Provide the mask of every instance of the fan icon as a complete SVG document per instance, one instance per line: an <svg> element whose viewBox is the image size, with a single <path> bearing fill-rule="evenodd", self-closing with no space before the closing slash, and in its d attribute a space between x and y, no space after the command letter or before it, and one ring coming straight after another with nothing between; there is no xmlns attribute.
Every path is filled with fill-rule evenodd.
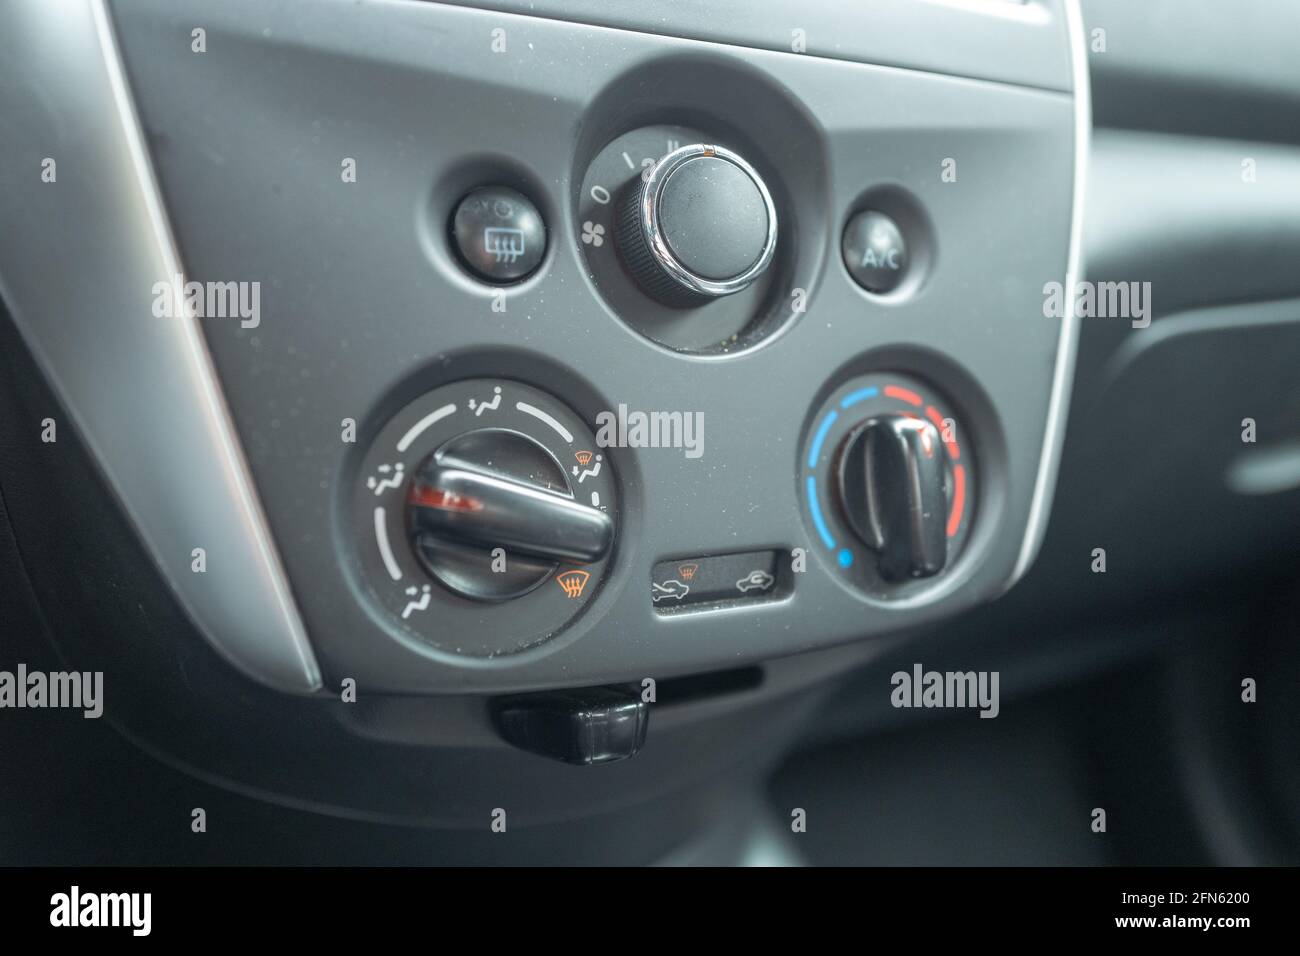
<svg viewBox="0 0 1300 956"><path fill-rule="evenodd" d="M588 220L583 222L582 226L581 241L585 244L589 244L594 247L598 247L602 245L604 240L605 229L603 225Z"/></svg>

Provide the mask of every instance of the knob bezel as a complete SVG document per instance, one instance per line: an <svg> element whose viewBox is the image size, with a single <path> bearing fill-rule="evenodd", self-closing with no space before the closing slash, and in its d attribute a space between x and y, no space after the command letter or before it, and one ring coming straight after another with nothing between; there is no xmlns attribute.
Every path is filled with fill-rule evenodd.
<svg viewBox="0 0 1300 956"><path fill-rule="evenodd" d="M768 268L774 258L778 228L776 207L768 188L756 170L735 152L719 145L698 143L680 147L659 160L641 181L637 194L636 212L641 238L648 253L657 267L684 289L699 296L713 298L734 294L748 287ZM757 188L767 216L767 229L760 255L751 266L742 273L728 279L710 279L694 272L681 261L672 250L662 227L659 208L664 189L673 174L687 163L700 158L716 158L731 163L747 175Z"/></svg>

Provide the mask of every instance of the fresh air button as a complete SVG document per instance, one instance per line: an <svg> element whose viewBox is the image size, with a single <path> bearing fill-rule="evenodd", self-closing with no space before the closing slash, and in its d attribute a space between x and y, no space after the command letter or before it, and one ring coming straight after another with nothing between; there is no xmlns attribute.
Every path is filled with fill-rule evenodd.
<svg viewBox="0 0 1300 956"><path fill-rule="evenodd" d="M780 551L759 551L742 553L687 558L658 562L652 570L651 599L656 610L667 612L681 607L710 603L764 600L776 596L780 590L778 579L778 558Z"/></svg>

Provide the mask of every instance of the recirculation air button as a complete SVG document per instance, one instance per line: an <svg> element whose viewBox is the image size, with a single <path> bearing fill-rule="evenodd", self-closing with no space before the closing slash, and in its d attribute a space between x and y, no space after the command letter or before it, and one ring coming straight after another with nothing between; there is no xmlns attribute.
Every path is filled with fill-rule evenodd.
<svg viewBox="0 0 1300 956"><path fill-rule="evenodd" d="M741 601L754 601L786 596L789 587L779 580L778 551L762 551L693 557L655 563L653 568L650 591L652 603L657 611L664 612L694 605Z"/></svg>

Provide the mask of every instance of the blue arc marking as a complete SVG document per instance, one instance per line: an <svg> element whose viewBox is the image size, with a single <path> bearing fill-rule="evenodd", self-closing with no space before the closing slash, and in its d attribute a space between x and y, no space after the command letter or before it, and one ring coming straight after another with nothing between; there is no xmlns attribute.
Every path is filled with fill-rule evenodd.
<svg viewBox="0 0 1300 956"><path fill-rule="evenodd" d="M821 511L818 500L816 486L816 480L814 476L809 476L807 480L807 490L810 508L815 526L823 542L828 549L834 550L835 542L828 529Z"/></svg>
<svg viewBox="0 0 1300 956"><path fill-rule="evenodd" d="M832 552L836 551L836 542L829 529L819 503L815 475L807 477L807 493L810 511L817 531L824 545ZM838 418L838 412L832 409L827 414L817 429L810 447L808 461L808 469L817 469L824 444L831 428ZM847 409L862 401L878 396L881 390L874 385L848 394L838 402L840 409ZM839 565L846 569L852 566L854 557L852 551L846 548L840 550L836 555Z"/></svg>
<svg viewBox="0 0 1300 956"><path fill-rule="evenodd" d="M852 393L846 396L840 401L840 409L846 409L863 400L877 396L880 393L878 387L871 386Z"/></svg>
<svg viewBox="0 0 1300 956"><path fill-rule="evenodd" d="M821 452L822 446L830 428L837 418L837 413L832 409L823 421L815 434L810 450L808 464L808 468L816 468Z"/></svg>

